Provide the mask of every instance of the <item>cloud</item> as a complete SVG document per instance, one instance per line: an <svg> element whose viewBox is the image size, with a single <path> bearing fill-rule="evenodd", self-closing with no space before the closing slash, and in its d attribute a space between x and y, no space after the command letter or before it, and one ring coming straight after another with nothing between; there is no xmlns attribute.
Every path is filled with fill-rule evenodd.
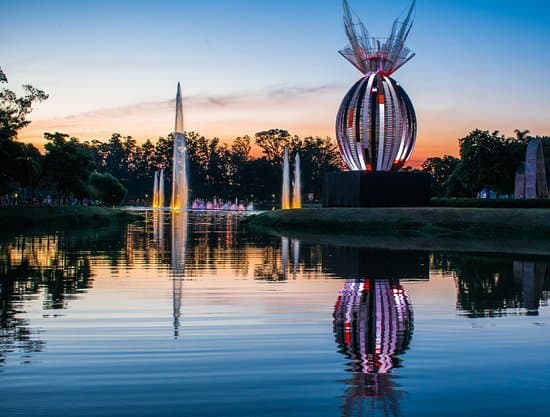
<svg viewBox="0 0 550 417"><path fill-rule="evenodd" d="M335 92L338 90L345 90L345 86L342 84L328 84L324 85L311 87L279 87L273 88L268 91L268 96L275 98L286 98L293 97L330 92Z"/></svg>
<svg viewBox="0 0 550 417"><path fill-rule="evenodd" d="M333 130L333 116L339 100L339 96L345 88L334 85L323 85L319 86L275 86L264 90L222 95L197 95L184 97L184 115L187 128L212 137L229 138L240 136L275 127L285 128L294 133L304 135L330 135ZM126 105L35 121L19 135L21 139L40 143L44 132L62 131L85 140L109 137L112 132L119 132L140 139L153 138L170 133L174 118L175 99L167 99Z"/></svg>

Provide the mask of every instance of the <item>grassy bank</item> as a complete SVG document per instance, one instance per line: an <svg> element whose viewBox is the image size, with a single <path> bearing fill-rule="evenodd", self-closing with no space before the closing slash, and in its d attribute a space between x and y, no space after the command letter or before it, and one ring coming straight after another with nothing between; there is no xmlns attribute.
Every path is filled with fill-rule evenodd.
<svg viewBox="0 0 550 417"><path fill-rule="evenodd" d="M398 234L424 236L447 236L464 238L473 237L477 238L506 237L550 237L550 209L478 208L460 208L432 207L430 208L382 208L360 209L320 209L276 211L249 217L246 222L251 225L282 231L296 231L312 233L363 234Z"/></svg>
<svg viewBox="0 0 550 417"><path fill-rule="evenodd" d="M550 209L550 199L519 200L513 199L458 199L436 198L432 198L430 206L435 207L473 208L506 208L510 209L515 208L524 208L533 209L537 208L544 209L542 208Z"/></svg>
<svg viewBox="0 0 550 417"><path fill-rule="evenodd" d="M49 229L84 227L93 227L106 226L138 219L140 216L125 210L101 207L68 207L10 207L0 208L0 229L3 231L9 231L32 228Z"/></svg>

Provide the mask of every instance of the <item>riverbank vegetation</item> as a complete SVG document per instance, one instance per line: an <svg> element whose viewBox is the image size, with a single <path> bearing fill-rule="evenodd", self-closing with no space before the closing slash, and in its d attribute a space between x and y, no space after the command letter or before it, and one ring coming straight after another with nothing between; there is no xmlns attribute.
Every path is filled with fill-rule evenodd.
<svg viewBox="0 0 550 417"><path fill-rule="evenodd" d="M393 235L397 234L427 236L451 236L464 238L473 237L494 237L505 236L541 237L550 236L550 209L482 208L463 208L431 207L429 208L380 208L358 209L319 209L276 211L264 213L249 217L246 221L248 225L282 231L306 231L318 233Z"/></svg>
<svg viewBox="0 0 550 417"><path fill-rule="evenodd" d="M1 232L19 231L30 228L47 231L77 227L96 227L120 224L141 219L141 215L124 210L102 207L90 207L70 206L48 207L39 207L25 206L23 207L4 207L0 208L0 228Z"/></svg>

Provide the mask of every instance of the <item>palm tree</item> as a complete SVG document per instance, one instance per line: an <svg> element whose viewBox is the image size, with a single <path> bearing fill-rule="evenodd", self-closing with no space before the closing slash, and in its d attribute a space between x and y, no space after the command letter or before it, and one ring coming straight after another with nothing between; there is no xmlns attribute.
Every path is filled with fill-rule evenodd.
<svg viewBox="0 0 550 417"><path fill-rule="evenodd" d="M518 129L517 129L513 132L515 132L516 136L517 139L522 142L526 142L527 139L529 134L530 134L530 130L521 131Z"/></svg>

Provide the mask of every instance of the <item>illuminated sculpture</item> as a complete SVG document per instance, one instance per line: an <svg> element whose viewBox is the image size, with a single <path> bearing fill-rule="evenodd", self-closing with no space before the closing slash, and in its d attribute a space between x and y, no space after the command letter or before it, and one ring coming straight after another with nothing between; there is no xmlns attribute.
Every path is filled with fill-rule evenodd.
<svg viewBox="0 0 550 417"><path fill-rule="evenodd" d="M416 55L404 45L412 27L415 1L413 1L404 19L395 21L388 39L373 38L369 33L362 22L353 20L347 0L344 0L344 20L346 33L351 45L339 52L364 75L346 95L339 109L336 124L336 136L341 154L350 171L398 171L410 157L415 144L417 129L416 115L411 101L405 90L390 76Z"/></svg>

